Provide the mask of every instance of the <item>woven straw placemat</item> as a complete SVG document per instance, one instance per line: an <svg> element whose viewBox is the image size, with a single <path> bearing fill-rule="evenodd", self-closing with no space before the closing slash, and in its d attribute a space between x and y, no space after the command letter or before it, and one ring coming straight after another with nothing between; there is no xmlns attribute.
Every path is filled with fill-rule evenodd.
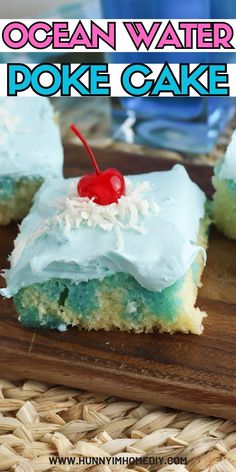
<svg viewBox="0 0 236 472"><path fill-rule="evenodd" d="M98 472L129 471L144 472L148 470L164 472L232 472L236 470L236 422L201 416L190 413L156 407L150 404L133 402L58 386L50 386L37 382L29 381L17 384L1 379L0 416L0 470L20 472L69 471L91 471ZM69 457L82 458L91 457L142 457L155 456L163 460L163 465L146 467L137 465L133 466L108 465L90 466L85 464L73 466L63 465L50 465L50 457ZM167 458L177 458L187 460L187 465L166 465Z"/></svg>

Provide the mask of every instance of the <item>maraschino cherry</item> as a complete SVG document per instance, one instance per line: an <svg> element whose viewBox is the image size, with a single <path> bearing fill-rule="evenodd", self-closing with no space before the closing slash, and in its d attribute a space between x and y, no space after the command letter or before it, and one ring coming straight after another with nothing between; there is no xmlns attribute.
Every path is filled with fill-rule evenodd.
<svg viewBox="0 0 236 472"><path fill-rule="evenodd" d="M82 142L88 152L92 162L95 172L91 174L87 174L80 178L77 189L79 196L84 197L93 198L94 202L100 205L109 205L113 203L117 203L120 197L125 194L125 181L123 175L114 168L109 168L102 172L100 171L93 153L89 145L86 140L79 131L73 123L70 128Z"/></svg>

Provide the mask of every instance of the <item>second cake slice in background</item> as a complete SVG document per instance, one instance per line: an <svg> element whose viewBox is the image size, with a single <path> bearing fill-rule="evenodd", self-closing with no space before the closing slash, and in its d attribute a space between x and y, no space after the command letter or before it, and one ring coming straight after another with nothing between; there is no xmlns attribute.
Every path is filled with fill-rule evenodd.
<svg viewBox="0 0 236 472"><path fill-rule="evenodd" d="M5 225L13 221L19 221L28 213L35 193L46 178L62 176L63 162L63 150L61 142L59 126L56 120L54 112L49 100L41 97L29 98L7 97L9 98L0 98L0 225Z"/></svg>
<svg viewBox="0 0 236 472"><path fill-rule="evenodd" d="M215 169L215 174L213 178L213 183L216 190L213 201L213 214L214 220L218 228L227 236L232 239L236 239L236 131L234 131L232 138L224 157L217 165Z"/></svg>

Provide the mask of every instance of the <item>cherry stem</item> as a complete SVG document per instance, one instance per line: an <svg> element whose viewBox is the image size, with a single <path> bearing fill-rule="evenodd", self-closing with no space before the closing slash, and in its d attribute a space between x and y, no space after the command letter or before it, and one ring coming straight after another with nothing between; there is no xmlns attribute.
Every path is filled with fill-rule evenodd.
<svg viewBox="0 0 236 472"><path fill-rule="evenodd" d="M80 139L87 151L91 159L96 175L100 175L101 173L100 169L99 168L94 155L87 141L86 140L75 125L71 123L70 128L75 135Z"/></svg>

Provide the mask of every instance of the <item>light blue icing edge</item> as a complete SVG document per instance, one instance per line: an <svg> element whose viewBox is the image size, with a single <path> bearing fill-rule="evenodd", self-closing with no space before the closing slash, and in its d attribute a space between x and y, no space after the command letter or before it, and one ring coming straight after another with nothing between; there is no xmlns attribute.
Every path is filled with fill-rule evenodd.
<svg viewBox="0 0 236 472"><path fill-rule="evenodd" d="M23 176L58 177L62 177L63 161L63 150L61 142L59 126L57 126L54 120L54 112L50 102L47 98L38 97L34 98L26 97L9 97L5 98L0 98L0 177L9 176L16 178ZM4 117L9 117L9 126Z"/></svg>
<svg viewBox="0 0 236 472"><path fill-rule="evenodd" d="M148 180L152 188L145 194L145 198L157 202L160 208L160 212L151 214L143 218L142 222L147 231L143 236L134 230L122 231L124 246L120 249L116 249L116 238L114 231L108 232L99 228L91 228L85 225L66 233L64 229L57 226L50 227L47 232L24 249L16 265L5 273L8 288L1 290L2 295L10 297L17 293L20 288L35 283L44 282L52 278L66 278L78 282L86 281L99 278L119 272L131 274L144 288L153 291L159 291L171 285L182 277L191 265L199 252L205 253L203 248L196 244L199 231L200 220L204 217L206 197L203 192L189 177L185 169L180 165L175 165L171 171L128 176L132 183ZM35 202L30 213L23 221L17 241L18 244L27 236L35 231L42 223L44 219L55 214L56 210L50 203L64 196L67 192L72 179L54 179L45 183L36 196Z"/></svg>

